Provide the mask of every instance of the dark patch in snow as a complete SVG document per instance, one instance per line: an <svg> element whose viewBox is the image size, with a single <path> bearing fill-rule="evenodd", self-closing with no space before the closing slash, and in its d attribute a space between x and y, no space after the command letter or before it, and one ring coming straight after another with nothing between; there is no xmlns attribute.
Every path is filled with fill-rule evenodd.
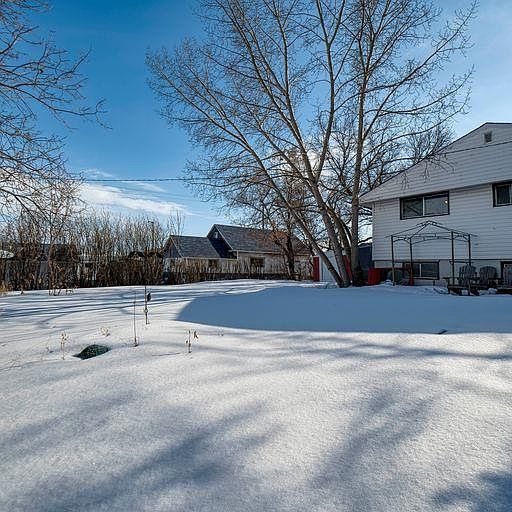
<svg viewBox="0 0 512 512"><path fill-rule="evenodd" d="M512 474L509 472L483 472L476 483L465 485L455 486L437 494L433 500L440 505L443 510L449 507L465 505L463 509L473 512L510 512L512 509Z"/></svg>
<svg viewBox="0 0 512 512"><path fill-rule="evenodd" d="M447 331L446 329L442 329L436 333L440 335L446 333Z"/></svg>
<svg viewBox="0 0 512 512"><path fill-rule="evenodd" d="M85 348L79 353L73 356L82 359L87 359L104 354L110 350L110 348L105 346L99 345L93 344L95 345L90 345Z"/></svg>

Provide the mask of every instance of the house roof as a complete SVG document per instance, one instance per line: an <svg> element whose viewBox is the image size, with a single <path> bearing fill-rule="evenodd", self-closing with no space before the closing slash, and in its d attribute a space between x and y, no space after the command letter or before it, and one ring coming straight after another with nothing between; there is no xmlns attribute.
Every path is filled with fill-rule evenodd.
<svg viewBox="0 0 512 512"><path fill-rule="evenodd" d="M231 250L240 252L263 253L283 253L276 240L276 236L286 236L284 232L275 232L271 230L262 229L247 227L215 224L211 229L208 235L209 238L214 228L219 232ZM307 248L295 235L292 242L296 254L310 254Z"/></svg>
<svg viewBox="0 0 512 512"><path fill-rule="evenodd" d="M444 147L435 157L421 161L393 176L374 189L360 195L360 204L367 205L377 201L420 194L432 193L452 189L487 184L510 178L511 176L510 165L512 161L512 123L495 123L487 122ZM492 132L492 142L484 143L483 136L486 132Z"/></svg>
<svg viewBox="0 0 512 512"><path fill-rule="evenodd" d="M220 257L218 253L212 245L210 241L207 237L187 236L171 236L171 239L180 257L187 258L187 257L206 258L218 258Z"/></svg>

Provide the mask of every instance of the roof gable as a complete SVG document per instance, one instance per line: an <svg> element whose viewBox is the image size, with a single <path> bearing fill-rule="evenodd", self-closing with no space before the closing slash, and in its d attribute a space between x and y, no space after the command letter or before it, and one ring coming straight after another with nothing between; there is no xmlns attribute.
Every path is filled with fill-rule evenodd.
<svg viewBox="0 0 512 512"><path fill-rule="evenodd" d="M447 146L439 152L438 157L422 161L408 168L389 179L374 189L361 195L360 201L363 205L382 200L440 191L484 184L512 178L512 123L485 123ZM491 142L485 142L484 135L490 132L492 136Z"/></svg>

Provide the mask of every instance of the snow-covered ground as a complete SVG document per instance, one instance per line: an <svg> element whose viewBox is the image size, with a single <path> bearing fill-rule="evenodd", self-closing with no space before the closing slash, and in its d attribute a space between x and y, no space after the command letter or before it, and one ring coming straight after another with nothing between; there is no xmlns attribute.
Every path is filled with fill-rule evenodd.
<svg viewBox="0 0 512 512"><path fill-rule="evenodd" d="M512 511L512 296L459 297L442 295L429 288L378 287L340 290L316 285L275 282L237 281L151 288L150 325L145 326L140 302L137 307L137 328L141 345L132 348L133 288L78 290L73 295L50 297L42 291L0 297L0 510L8 512L143 511L362 511ZM83 361L70 356L92 342L113 347L106 355ZM185 345L188 328L198 332L189 355ZM59 350L63 332L67 354L63 361Z"/></svg>

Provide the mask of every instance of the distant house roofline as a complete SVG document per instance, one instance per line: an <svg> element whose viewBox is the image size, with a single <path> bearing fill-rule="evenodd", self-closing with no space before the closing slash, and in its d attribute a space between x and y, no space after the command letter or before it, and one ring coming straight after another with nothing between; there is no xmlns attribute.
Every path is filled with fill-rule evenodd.
<svg viewBox="0 0 512 512"><path fill-rule="evenodd" d="M286 235L284 231L252 227L220 224L214 224L207 235L209 237L215 228L221 235L225 242L232 251L248 253L254 252L271 255L280 254L284 253L279 247L275 240L271 239L276 233ZM296 255L309 255L310 252L303 242L293 234L292 238L296 251ZM248 234L252 235L245 238L239 238L240 235L246 235ZM261 237L261 235L267 235L267 239ZM271 240L271 244L268 244L269 240Z"/></svg>
<svg viewBox="0 0 512 512"><path fill-rule="evenodd" d="M178 258L183 258L227 258L229 253L247 253L273 255L283 254L283 250L278 245L273 236L275 232L271 230L240 226L220 224L215 223L210 229L206 237L200 237L185 235L170 235L166 244L166 250L171 251L171 243L175 250ZM293 236L293 241L297 256L309 255L310 251L297 237ZM219 244L211 235L216 230L220 235Z"/></svg>

